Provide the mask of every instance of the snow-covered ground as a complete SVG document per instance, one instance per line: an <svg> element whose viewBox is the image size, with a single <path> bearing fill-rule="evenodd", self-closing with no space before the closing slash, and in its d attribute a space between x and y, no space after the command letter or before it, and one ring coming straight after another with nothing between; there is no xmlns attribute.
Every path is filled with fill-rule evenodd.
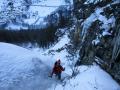
<svg viewBox="0 0 120 90"><path fill-rule="evenodd" d="M7 25L6 29L10 29L11 31L11 29L16 30L16 29L18 30L28 28L27 26L22 26L21 23L32 25L40 25L40 27L44 26L44 22L45 24L44 19L45 17L50 14L62 5L67 5L69 4L64 1L66 0L29 0L25 2L31 2L30 7L26 9L25 6L24 2L26 1L22 0L12 0L12 1L6 0L0 0L0 24L7 22L8 23L8 26ZM12 20L14 18L19 19L15 21L18 23L20 24L16 25L9 24L8 21ZM12 7L8 6L9 2L12 2L13 1L14 10L15 11L10 12L10 14L8 14L11 9L11 8ZM73 3L72 0L70 0L71 4ZM24 16L26 17L23 17Z"/></svg>
<svg viewBox="0 0 120 90"><path fill-rule="evenodd" d="M64 48L62 51L58 52L57 49L62 48L60 47L65 47L65 44L70 41L69 40L67 36L65 34L56 45L47 50L38 49L30 50L11 44L0 42L0 90L120 90L120 86L111 78L112 77L96 65L90 66L82 66L78 67L78 70L79 72L75 77L71 78L70 77L72 73L72 71L66 57L67 53L68 54ZM62 73L62 78L66 78L63 83L62 83L54 78L49 78L48 76L50 73L54 63L58 57L59 59L60 57L63 67L66 67L65 72Z"/></svg>
<svg viewBox="0 0 120 90"><path fill-rule="evenodd" d="M35 23L35 21L39 18L40 18L37 22L38 24L38 21L40 25L40 23L44 18L45 17L51 13L52 12L56 10L60 5L66 5L65 1L63 0L43 0L45 1L37 2L33 2L33 6L31 5L28 11L29 15L30 18L24 20L24 22L30 24L30 25L34 23ZM58 7L54 7L55 6L59 6ZM52 7L50 6L54 6ZM35 5L37 6L34 6Z"/></svg>
<svg viewBox="0 0 120 90"><path fill-rule="evenodd" d="M75 77L69 80L67 80L67 85L66 83L65 87L62 87L62 85L57 85L56 89L54 90L120 90L120 88L116 83L107 73L102 70L97 66L89 66L91 67L87 66L89 67L85 66L80 66L79 69L80 70L79 74Z"/></svg>
<svg viewBox="0 0 120 90"><path fill-rule="evenodd" d="M48 77L48 74L50 70L50 66L46 65L40 58L31 51L21 47L15 45L4 43L0 43L0 75L0 90L45 90L50 87L53 82L53 80Z"/></svg>

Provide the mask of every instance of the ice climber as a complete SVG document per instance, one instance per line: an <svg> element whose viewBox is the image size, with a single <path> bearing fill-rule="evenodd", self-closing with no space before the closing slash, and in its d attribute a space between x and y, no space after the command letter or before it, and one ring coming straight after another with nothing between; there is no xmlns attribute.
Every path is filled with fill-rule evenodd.
<svg viewBox="0 0 120 90"><path fill-rule="evenodd" d="M61 62L59 58L55 63L52 71L51 76L52 77L54 73L58 78L60 81L61 79L61 75L62 71L64 71L66 69L61 66Z"/></svg>

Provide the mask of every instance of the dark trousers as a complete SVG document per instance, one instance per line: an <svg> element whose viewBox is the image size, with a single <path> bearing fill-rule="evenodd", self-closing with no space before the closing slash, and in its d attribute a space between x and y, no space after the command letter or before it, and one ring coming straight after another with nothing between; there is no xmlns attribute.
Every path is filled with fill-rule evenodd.
<svg viewBox="0 0 120 90"><path fill-rule="evenodd" d="M60 80L61 80L61 73L56 73L57 78Z"/></svg>

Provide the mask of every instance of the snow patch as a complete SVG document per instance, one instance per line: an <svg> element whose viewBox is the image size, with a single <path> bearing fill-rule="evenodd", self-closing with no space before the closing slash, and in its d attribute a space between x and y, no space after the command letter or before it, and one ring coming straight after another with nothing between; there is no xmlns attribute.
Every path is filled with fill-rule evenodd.
<svg viewBox="0 0 120 90"><path fill-rule="evenodd" d="M106 31L103 31L102 35L104 36L108 35L112 35L112 34Z"/></svg>
<svg viewBox="0 0 120 90"><path fill-rule="evenodd" d="M115 25L115 17L113 15L112 17L108 19L104 16L100 15L98 19L102 22L103 22L102 27L101 25L101 29L105 29L103 30L108 31L109 29L114 27Z"/></svg>
<svg viewBox="0 0 120 90"><path fill-rule="evenodd" d="M87 4L94 3L95 4L102 1L103 0L85 0L87 1L83 4Z"/></svg>
<svg viewBox="0 0 120 90"><path fill-rule="evenodd" d="M100 41L97 37L96 39L92 41L93 46L94 45L97 45Z"/></svg>

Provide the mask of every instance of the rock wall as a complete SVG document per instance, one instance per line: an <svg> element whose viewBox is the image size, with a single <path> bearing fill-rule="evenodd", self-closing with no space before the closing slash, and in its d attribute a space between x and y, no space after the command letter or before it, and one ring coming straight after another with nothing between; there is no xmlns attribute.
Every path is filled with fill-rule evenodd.
<svg viewBox="0 0 120 90"><path fill-rule="evenodd" d="M96 2L88 3L87 0L75 0L74 3L74 14L77 20L77 23L80 24L75 26L81 30L81 33L80 31L81 38L79 52L80 57L77 63L79 65L84 64L88 64L86 65L92 64L95 62L98 64L106 71L115 79L120 83L120 45L120 6L120 2L116 0L116 2L115 2L111 0L98 0L98 2ZM104 11L99 14L101 15L96 15L95 19L91 22L91 25L85 30L87 30L84 34L84 35L81 34L85 29L83 28L85 23L85 20L89 20L87 19L94 13L97 8L100 8ZM111 18L112 17L116 18L115 19L115 24L114 22L105 24L104 21L100 20L104 17L106 20L105 22ZM111 19L111 21L114 21L114 19ZM107 29L102 27L107 27ZM97 14L100 11L96 12ZM101 19L98 18L102 17Z"/></svg>

